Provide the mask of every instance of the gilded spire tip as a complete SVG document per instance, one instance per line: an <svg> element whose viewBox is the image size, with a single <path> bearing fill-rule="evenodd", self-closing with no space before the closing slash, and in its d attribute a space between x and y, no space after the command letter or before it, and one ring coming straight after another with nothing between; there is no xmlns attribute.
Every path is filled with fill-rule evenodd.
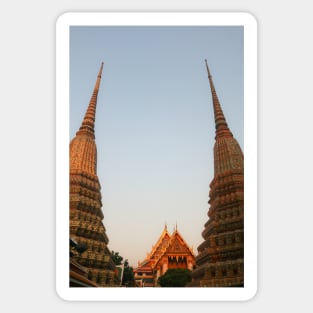
<svg viewBox="0 0 313 313"><path fill-rule="evenodd" d="M101 62L100 71L99 69L98 78L100 76L101 78L103 68L104 62Z"/></svg>
<svg viewBox="0 0 313 313"><path fill-rule="evenodd" d="M205 59L205 61L207 72L209 77L211 77L210 71L209 68L207 61L207 59Z"/></svg>

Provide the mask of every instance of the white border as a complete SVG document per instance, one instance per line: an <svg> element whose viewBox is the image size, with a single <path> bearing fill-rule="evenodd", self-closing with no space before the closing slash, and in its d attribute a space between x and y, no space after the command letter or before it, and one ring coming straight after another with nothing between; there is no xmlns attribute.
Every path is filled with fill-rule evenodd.
<svg viewBox="0 0 313 313"><path fill-rule="evenodd" d="M65 300L131 301L208 301L213 300L220 301L249 300L254 297L257 291L257 24L255 18L247 13L210 13L206 12L192 13L154 13L150 12L122 13L98 13L65 13L58 18L56 28L56 182L56 289L59 296ZM244 116L245 166L245 216L244 225L245 229L244 256L244 288L69 288L69 244L68 240L69 228L68 222L69 216L68 206L69 202L69 152L69 31L70 26L88 26L112 26L116 25L129 26L244 26Z"/></svg>

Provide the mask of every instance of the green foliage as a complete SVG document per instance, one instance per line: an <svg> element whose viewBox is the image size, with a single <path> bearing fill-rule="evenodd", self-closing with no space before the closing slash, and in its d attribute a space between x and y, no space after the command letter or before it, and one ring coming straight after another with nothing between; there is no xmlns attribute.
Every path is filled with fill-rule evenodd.
<svg viewBox="0 0 313 313"><path fill-rule="evenodd" d="M192 277L191 276L191 271L187 269L182 269L178 268L176 269L169 269L165 274L160 277L159 276L158 282L161 287L184 287L187 283L191 281Z"/></svg>
<svg viewBox="0 0 313 313"><path fill-rule="evenodd" d="M129 266L128 260L126 259L123 263L123 257L119 255L119 252L116 252L112 251L111 253L113 261L115 264L116 265L120 265L124 264L124 268L122 281L122 285L125 286L130 287L134 287L135 285L134 275L133 272L133 268ZM118 277L116 276L114 277L115 283L116 283L120 282Z"/></svg>
<svg viewBox="0 0 313 313"><path fill-rule="evenodd" d="M126 267L126 260L125 263L123 278L122 285L129 287L134 287L135 285L134 275L133 272L133 268L128 265L128 262Z"/></svg>
<svg viewBox="0 0 313 313"><path fill-rule="evenodd" d="M119 255L119 252L116 252L112 251L111 253L112 259L115 265L121 265L122 263L123 257Z"/></svg>

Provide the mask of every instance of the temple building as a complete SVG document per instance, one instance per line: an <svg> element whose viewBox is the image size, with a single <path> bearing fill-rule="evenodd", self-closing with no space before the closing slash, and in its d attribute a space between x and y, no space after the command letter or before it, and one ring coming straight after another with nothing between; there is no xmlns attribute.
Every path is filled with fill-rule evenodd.
<svg viewBox="0 0 313 313"><path fill-rule="evenodd" d="M233 136L228 126L218 99L208 65L206 60L205 60L212 97L215 121L214 169L214 176L212 182L210 183L208 221L205 223L202 235L204 242L199 245L196 260L196 267L193 273L193 277L192 286L209 287L244 287L244 157L241 149L237 141Z"/></svg>
<svg viewBox="0 0 313 313"><path fill-rule="evenodd" d="M144 261L138 263L138 267L134 271L134 278L138 287L154 287L158 286L158 278L166 273L167 269L172 269L179 268L188 269L192 271L195 264L195 256L191 248L186 243L176 227L172 235L168 232L166 224L164 229L155 245L153 245L152 250L147 255Z"/></svg>
<svg viewBox="0 0 313 313"><path fill-rule="evenodd" d="M93 92L86 112L81 125L75 136L70 143L70 225L70 241L75 243L78 247L71 257L70 282L75 278L73 272L79 273L93 283L88 285L92 285L100 287L113 285L115 265L111 257L111 253L108 247L109 240L104 226L102 222L103 218L101 194L100 189L101 189L97 173L97 155L94 130L97 99L103 67L102 63L98 74Z"/></svg>

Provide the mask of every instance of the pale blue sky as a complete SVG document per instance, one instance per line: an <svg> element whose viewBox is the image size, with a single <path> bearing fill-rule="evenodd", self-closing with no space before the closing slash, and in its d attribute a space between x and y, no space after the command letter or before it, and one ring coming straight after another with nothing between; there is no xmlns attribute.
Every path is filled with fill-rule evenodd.
<svg viewBox="0 0 313 313"><path fill-rule="evenodd" d="M70 140L74 137L81 123L89 102L102 60L104 65L98 100L95 129L98 154L98 175L102 188L104 223L110 240L108 248L118 252L134 266L145 257L157 240L166 222L170 232L178 223L178 230L197 254L197 248L202 241L201 233L207 220L209 184L213 177L213 149L215 132L211 94L204 61L207 58L217 93L229 126L242 148L244 139L243 118L244 103L243 98L243 27L97 27L71 27L70 40Z"/></svg>

